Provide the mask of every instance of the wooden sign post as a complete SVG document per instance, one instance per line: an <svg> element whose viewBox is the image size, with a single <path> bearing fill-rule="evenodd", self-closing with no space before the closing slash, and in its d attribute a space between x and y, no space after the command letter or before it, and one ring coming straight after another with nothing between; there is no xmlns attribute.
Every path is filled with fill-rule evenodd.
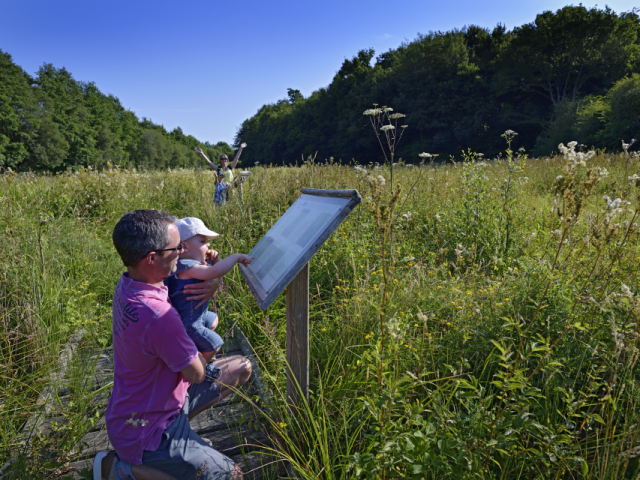
<svg viewBox="0 0 640 480"><path fill-rule="evenodd" d="M287 360L290 369L287 379L287 396L293 404L300 404L300 395L308 402L309 380L309 264L307 263L286 288L287 340L286 344L287 352Z"/></svg>
<svg viewBox="0 0 640 480"><path fill-rule="evenodd" d="M362 199L356 190L330 190L302 189L302 194L248 254L255 258L248 267L240 266L240 270L261 309L266 310L271 304L286 288L287 336L287 360L290 368L287 380L287 394L293 404L299 404L302 399L308 400L309 384L309 261L323 244Z"/></svg>

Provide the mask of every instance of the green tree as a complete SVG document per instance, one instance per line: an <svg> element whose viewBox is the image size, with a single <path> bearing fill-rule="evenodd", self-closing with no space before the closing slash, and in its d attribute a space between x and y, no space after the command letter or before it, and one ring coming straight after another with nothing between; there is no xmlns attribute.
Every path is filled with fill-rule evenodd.
<svg viewBox="0 0 640 480"><path fill-rule="evenodd" d="M11 55L0 50L0 166L16 168L29 155L26 145L34 133L34 124L37 120L34 115L35 105L30 85L32 80L21 68L13 63Z"/></svg>

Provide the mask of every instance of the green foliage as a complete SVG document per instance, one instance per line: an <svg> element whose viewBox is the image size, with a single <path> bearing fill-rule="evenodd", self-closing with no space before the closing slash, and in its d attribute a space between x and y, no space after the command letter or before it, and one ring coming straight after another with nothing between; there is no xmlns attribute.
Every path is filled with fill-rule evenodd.
<svg viewBox="0 0 640 480"><path fill-rule="evenodd" d="M264 416L275 442L268 461L286 460L301 478L540 478L635 478L638 474L638 353L640 228L637 224L638 190L628 177L640 167L637 156L579 154L570 143L565 157L527 159L512 150L514 132L510 132L505 158L485 161L469 152L464 162L418 167L395 166L392 191L389 167L372 164L353 168L308 160L298 168L255 168L244 186L244 198L235 193L226 207L212 208L214 172L183 169L143 172L117 168L72 170L55 176L8 172L0 176L0 236L8 261L0 265L0 361L5 373L0 379L0 463L16 455L15 478L41 478L60 474L74 457L78 442L102 414L88 385L94 366L76 355L62 383L69 388L68 402L55 408L56 425L28 441L20 434L53 370L62 345L78 327L86 330L81 350L104 347L111 343L110 299L123 267L109 239L113 226L123 213L136 208L160 208L177 216L198 216L222 235L214 246L223 255L249 251L299 195L300 188L358 188L365 200L346 220L310 262L310 401L292 413L286 397L286 310L281 296L267 312L260 311L238 270L228 273L229 297L219 304L222 330L237 321L256 350L271 401ZM393 223L393 249L387 245ZM162 129L146 128L164 136Z"/></svg>
<svg viewBox="0 0 640 480"><path fill-rule="evenodd" d="M78 82L65 68L59 69L50 64L43 64L34 80L13 62L10 55L0 51L0 167L22 170L59 171L99 165L138 166L146 169L192 167L200 164L200 159L193 151L193 147L204 147L216 159L221 153L234 154L233 150L224 141L214 146L203 144L194 137L183 133L179 126L170 132L146 118L139 120L134 113L124 108L117 97L103 94L93 83Z"/></svg>
<svg viewBox="0 0 640 480"><path fill-rule="evenodd" d="M330 85L314 92L307 98L295 96L289 88L287 98L260 108L254 116L244 121L236 136L235 145L244 141L260 150L263 163L293 164L302 157L318 152L319 158L355 159L359 163L382 162L381 152L368 140L367 121L360 114L374 104L391 105L407 115L406 122L409 126L397 157L416 164L419 152L434 152L449 156L469 149L493 157L503 149L498 136L508 128L519 132L516 149L523 146L539 155L557 151L557 145L570 137L586 144L611 148L613 144L603 129L615 120L607 116L589 114L587 98L604 98L607 105L612 97L607 93L618 80L636 72L640 57L639 18L635 11L617 14L609 9L588 8L580 5L540 13L533 22L507 31L502 24L491 30L472 25L460 30L424 34L376 57L375 64L370 65L375 53L372 49L362 50L350 59L345 59ZM625 114L608 130L618 135L633 130L633 119ZM619 138L614 146L620 150Z"/></svg>

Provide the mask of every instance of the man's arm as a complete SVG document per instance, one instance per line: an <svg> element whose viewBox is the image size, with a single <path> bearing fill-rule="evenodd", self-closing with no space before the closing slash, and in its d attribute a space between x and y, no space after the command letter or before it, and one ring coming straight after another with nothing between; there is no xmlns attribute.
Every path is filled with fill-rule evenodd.
<svg viewBox="0 0 640 480"><path fill-rule="evenodd" d="M239 159L243 149L247 146L247 144L243 142L240 146L240 147L231 165L229 166L233 169L235 169L237 165L237 163Z"/></svg>
<svg viewBox="0 0 640 480"><path fill-rule="evenodd" d="M202 383L205 379L206 364L207 363L202 354L198 351L198 356L190 365L180 371L189 382L198 384Z"/></svg>

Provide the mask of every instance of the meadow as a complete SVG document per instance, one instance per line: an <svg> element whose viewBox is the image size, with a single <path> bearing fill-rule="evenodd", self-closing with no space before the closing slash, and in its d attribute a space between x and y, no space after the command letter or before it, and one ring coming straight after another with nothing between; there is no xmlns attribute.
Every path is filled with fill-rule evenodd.
<svg viewBox="0 0 640 480"><path fill-rule="evenodd" d="M211 245L223 255L248 252L300 194L300 188L358 189L364 200L310 261L311 378L309 403L293 413L286 403L286 315L283 295L265 313L259 309L237 269L225 277L226 289L216 300L223 330L236 321L246 333L258 355L272 401L268 415L274 447L263 451L270 461L287 460L300 478L335 479L353 478L602 479L640 478L639 348L640 333L638 189L639 159L631 154L575 153L573 145L556 157L530 158L510 151L493 160L468 152L457 160L406 165L400 160L391 173L389 165L351 165L309 158L296 167L255 166L241 198L237 191L225 207L212 206L214 174L203 170L134 171L110 166L100 170L83 169L54 175L17 174L6 170L0 177L0 349L0 465L14 456L13 478L60 477L79 439L104 413L93 406L81 372L66 377L73 398L51 434L25 439L19 435L28 417L38 411L37 399L56 366L62 345L77 331L84 330L81 349L107 347L111 342L111 298L123 268L111 242L111 230L122 214L137 208L157 208L178 216L196 216L222 235Z"/></svg>

